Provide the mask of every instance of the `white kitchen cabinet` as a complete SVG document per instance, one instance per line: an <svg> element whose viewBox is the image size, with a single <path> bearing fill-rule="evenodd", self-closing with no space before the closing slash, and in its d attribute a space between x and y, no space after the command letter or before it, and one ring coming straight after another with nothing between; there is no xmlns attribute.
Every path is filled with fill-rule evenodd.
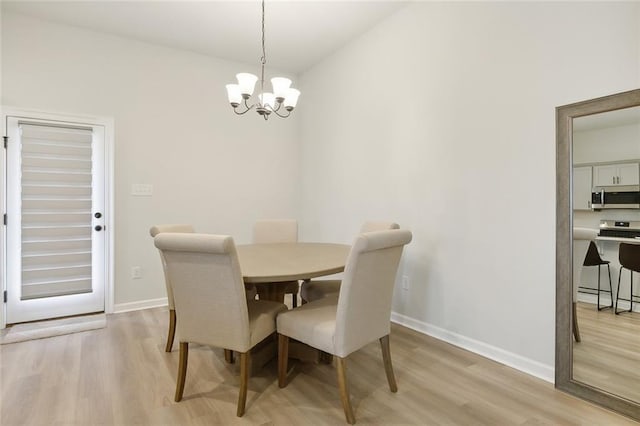
<svg viewBox="0 0 640 426"><path fill-rule="evenodd" d="M593 178L594 186L612 186L635 185L640 184L640 163L618 163L616 164L593 166Z"/></svg>
<svg viewBox="0 0 640 426"><path fill-rule="evenodd" d="M590 166L573 167L573 210L591 210L592 179L592 167Z"/></svg>

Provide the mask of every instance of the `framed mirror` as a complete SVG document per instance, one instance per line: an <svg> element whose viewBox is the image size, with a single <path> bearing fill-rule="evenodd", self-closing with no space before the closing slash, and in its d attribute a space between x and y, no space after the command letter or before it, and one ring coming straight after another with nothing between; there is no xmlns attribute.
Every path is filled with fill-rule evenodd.
<svg viewBox="0 0 640 426"><path fill-rule="evenodd" d="M633 232L635 225L640 229L640 205L636 205L634 192L640 194L640 89L558 107L556 113L557 162L556 203L556 335L555 386L559 389L601 405L640 421L640 298L630 296L629 269L619 273L618 251L622 243L640 243ZM592 242L599 262L584 262ZM631 200L623 199L620 204L611 204L622 192L630 194ZM588 239L583 249L576 243L574 252L574 237ZM634 294L640 294L640 274L636 273ZM634 300L633 310L630 301L616 301L617 298ZM604 176L613 170L612 176Z"/></svg>

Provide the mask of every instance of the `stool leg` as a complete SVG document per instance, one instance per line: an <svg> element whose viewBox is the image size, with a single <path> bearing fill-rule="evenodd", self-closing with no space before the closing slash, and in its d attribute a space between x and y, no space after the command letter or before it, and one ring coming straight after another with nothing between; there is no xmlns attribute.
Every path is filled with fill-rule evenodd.
<svg viewBox="0 0 640 426"><path fill-rule="evenodd" d="M621 266L619 270L619 276L616 294L616 298L614 311L617 316L619 314L618 309L618 301L620 289L621 275L623 267Z"/></svg>
<svg viewBox="0 0 640 426"><path fill-rule="evenodd" d="M610 269L610 265L608 264L607 263L609 281L610 289L609 294L610 292L610 299L611 305L610 303L610 308L613 308L614 306L613 296L612 283Z"/></svg>
<svg viewBox="0 0 640 426"><path fill-rule="evenodd" d="M629 312L632 312L633 310L633 271L630 270L630 307Z"/></svg>
<svg viewBox="0 0 640 426"><path fill-rule="evenodd" d="M579 330L577 315L577 302L572 302L572 327L573 335L575 339L576 342L581 342L581 338Z"/></svg>
<svg viewBox="0 0 640 426"><path fill-rule="evenodd" d="M597 302L597 310L601 310L600 305L600 293L601 289L600 285L601 279L601 265L598 265L598 279Z"/></svg>

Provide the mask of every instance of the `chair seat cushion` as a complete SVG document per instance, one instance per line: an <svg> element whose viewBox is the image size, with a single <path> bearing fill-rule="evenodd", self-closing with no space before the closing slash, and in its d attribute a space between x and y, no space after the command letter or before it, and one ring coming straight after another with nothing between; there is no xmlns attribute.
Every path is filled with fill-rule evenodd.
<svg viewBox="0 0 640 426"><path fill-rule="evenodd" d="M310 302L322 299L330 295L336 295L340 292L341 280L313 280L302 284L300 292L303 300Z"/></svg>
<svg viewBox="0 0 640 426"><path fill-rule="evenodd" d="M252 347L276 331L275 326L275 319L278 314L282 312L286 312L288 308L284 304L272 301L258 300L248 300L247 305L249 317L250 343L250 347Z"/></svg>
<svg viewBox="0 0 640 426"><path fill-rule="evenodd" d="M334 335L335 335L336 315L338 298L337 295L335 297L331 296L312 302L308 303L289 311L279 314L276 320L278 333L282 334L289 337L331 354L335 354Z"/></svg>

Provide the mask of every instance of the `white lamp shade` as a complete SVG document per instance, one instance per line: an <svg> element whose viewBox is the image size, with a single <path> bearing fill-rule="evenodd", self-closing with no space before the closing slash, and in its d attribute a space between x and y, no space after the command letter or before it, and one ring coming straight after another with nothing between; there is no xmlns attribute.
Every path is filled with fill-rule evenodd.
<svg viewBox="0 0 640 426"><path fill-rule="evenodd" d="M271 109L273 109L275 102L275 97L273 93L266 92L260 95L259 96L260 102L263 106L264 107L268 107Z"/></svg>
<svg viewBox="0 0 640 426"><path fill-rule="evenodd" d="M293 88L289 88L285 97L284 104L285 107L295 108L296 105L299 97L301 93L299 90Z"/></svg>
<svg viewBox="0 0 640 426"><path fill-rule="evenodd" d="M291 80L286 78L280 77L275 77L271 79L273 88L273 92L276 98L285 98L291 84Z"/></svg>
<svg viewBox="0 0 640 426"><path fill-rule="evenodd" d="M238 85L240 89L240 93L246 95L252 95L254 90L255 85L258 79L258 77L252 74L248 73L237 73L236 77L238 81Z"/></svg>
<svg viewBox="0 0 640 426"><path fill-rule="evenodd" d="M237 84L227 84L226 86L228 97L229 102L232 104L240 104L242 101L242 97L240 89L240 86Z"/></svg>

